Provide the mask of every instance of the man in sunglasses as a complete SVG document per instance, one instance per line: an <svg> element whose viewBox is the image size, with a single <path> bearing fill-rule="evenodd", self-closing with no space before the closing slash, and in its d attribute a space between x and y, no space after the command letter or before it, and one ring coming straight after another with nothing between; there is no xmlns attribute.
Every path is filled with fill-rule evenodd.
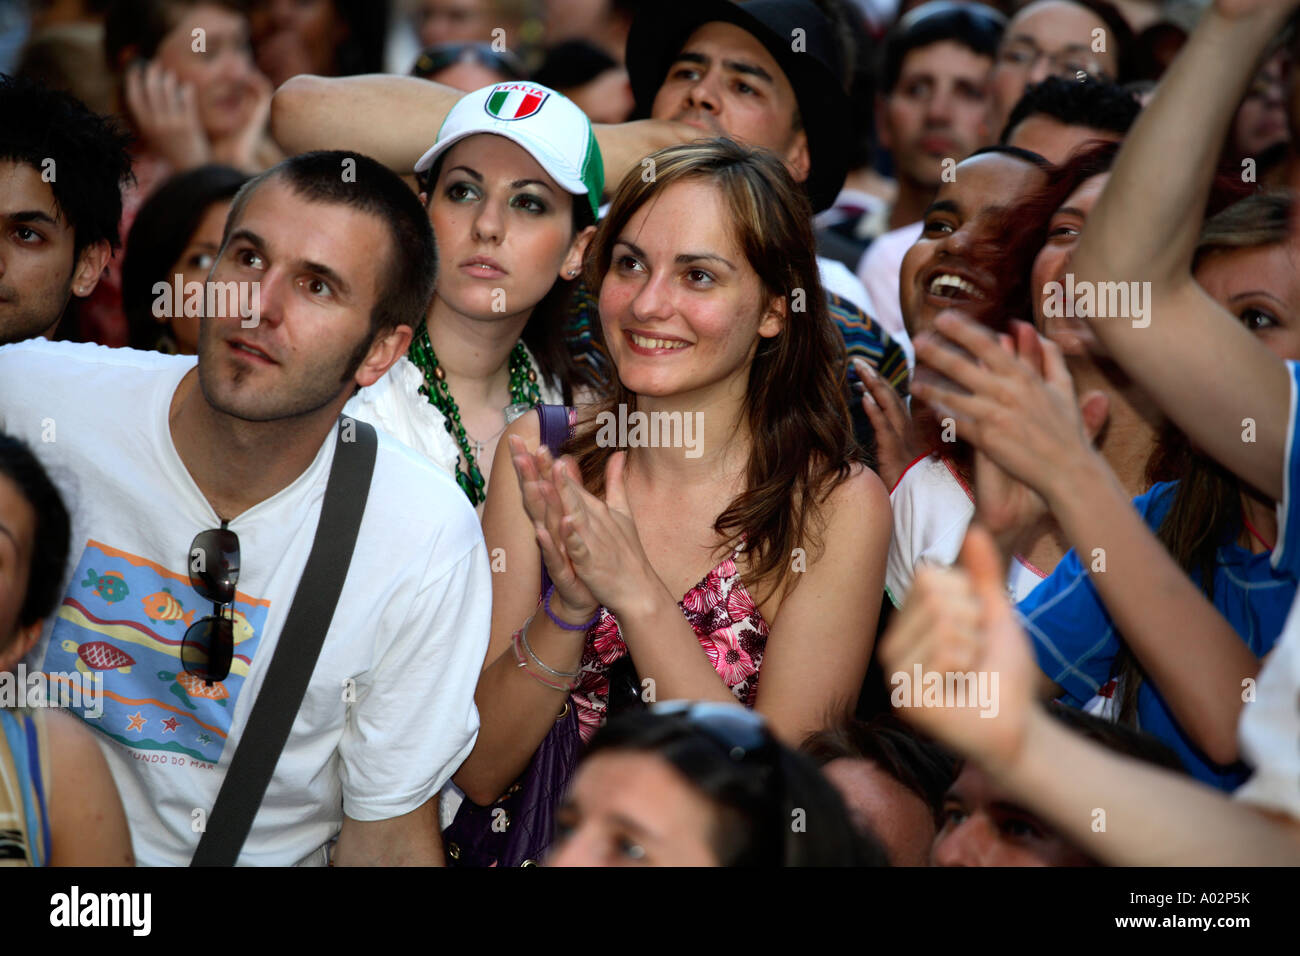
<svg viewBox="0 0 1300 956"><path fill-rule="evenodd" d="M128 811L137 859L146 864L185 865L194 852L257 698L280 691L266 676L291 604L320 583L303 579L338 441L350 440L340 410L357 387L372 384L407 350L413 318L425 314L436 277L435 240L421 204L396 175L357 153L317 153L294 157L251 181L236 197L208 285L256 289L252 316L221 308L201 319L198 359L60 343L23 343L0 349L0 419L35 447L73 505L73 543L62 603L28 661L49 672L94 672L104 676L104 715L93 721ZM450 478L381 433L373 476L345 582L295 722L238 859L244 865L324 864L333 838L335 863L441 863L435 794L474 745L478 722L472 696L489 638L490 575L476 515Z"/></svg>

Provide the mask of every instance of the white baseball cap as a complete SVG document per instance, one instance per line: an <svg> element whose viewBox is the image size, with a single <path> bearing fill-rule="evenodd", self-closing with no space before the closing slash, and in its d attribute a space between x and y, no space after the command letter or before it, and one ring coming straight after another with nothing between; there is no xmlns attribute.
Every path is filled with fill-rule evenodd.
<svg viewBox="0 0 1300 956"><path fill-rule="evenodd" d="M428 170L442 153L461 140L477 134L488 133L503 136L525 149L562 188L573 195L585 195L596 217L604 184L603 161L588 119L579 107L562 94L542 85L526 81L493 84L467 94L456 103L439 130L435 144L420 158L414 168L418 174Z"/></svg>

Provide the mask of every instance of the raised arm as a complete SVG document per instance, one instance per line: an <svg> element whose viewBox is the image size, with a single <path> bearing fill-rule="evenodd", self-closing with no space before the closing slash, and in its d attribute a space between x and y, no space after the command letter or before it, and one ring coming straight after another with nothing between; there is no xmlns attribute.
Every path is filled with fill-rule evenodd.
<svg viewBox="0 0 1300 956"><path fill-rule="evenodd" d="M1072 261L1075 283L1134 282L1147 289L1145 316L1089 318L1093 330L1121 367L1157 401L1172 420L1211 456L1274 499L1280 499L1290 381L1283 364L1194 283L1191 262L1204 207L1225 133L1267 43L1279 33L1297 0L1256 3L1220 3L1208 11L1167 73L1125 142L1105 190L1091 214ZM1242 441L1246 420L1254 421L1255 441Z"/></svg>
<svg viewBox="0 0 1300 956"><path fill-rule="evenodd" d="M881 660L889 670L948 672L985 671L999 676L999 710L991 719L974 707L916 707L903 715L931 735L981 764L1015 801L1046 819L1073 843L1097 859L1113 865L1295 865L1300 863L1300 822L1268 815L1182 776L1110 752L1057 723L1033 699L1033 665L1026 640L1003 593L1003 574L994 543L983 529L973 528L966 540L958 568L920 570L906 606L881 643ZM1105 810L1105 831L1094 832L1098 809Z"/></svg>
<svg viewBox="0 0 1300 956"><path fill-rule="evenodd" d="M410 174L417 160L432 144L447 113L464 93L451 87L414 77L369 75L335 78L300 75L288 81L276 91L272 104L271 127L274 138L288 155L315 149L349 149L369 155L400 173ZM607 188L611 191L627 172L639 166L643 158L658 149L699 138L699 130L684 124L658 120L644 120L614 125L594 124L593 129L602 154Z"/></svg>
<svg viewBox="0 0 1300 956"><path fill-rule="evenodd" d="M1017 334L1023 354L1028 337L1042 350L1041 363L1009 354L974 324L948 312L939 316L935 328L976 357L979 364L927 339L917 349L925 361L973 393L967 396L950 389L921 385L919 392L957 413L960 433L1011 475L1040 493L1078 555L1114 624L1172 710L1179 724L1216 763L1229 764L1237 759L1237 726L1242 706L1242 679L1257 676L1260 664L1246 644L1173 559L1144 522L1108 464L1093 447L1076 403L1072 383L1059 348L1018 323Z"/></svg>
<svg viewBox="0 0 1300 956"><path fill-rule="evenodd" d="M484 670L480 676L475 698L481 724L475 747L453 779L473 802L485 805L496 799L523 771L567 702L567 692L530 676L531 669L519 668L511 637L531 617L527 642L539 659L558 672L577 672L586 634L560 628L537 606L543 559L539 551L538 529L544 525L545 506L535 489L544 477L534 469L540 438L539 418L531 413L510 424L502 438L501 453L496 454L482 524L493 571L491 637ZM561 592L552 597L551 610L568 623L579 624L591 615L590 607L569 608ZM561 576L557 581L564 592L586 597ZM548 683L561 684L554 676L539 672Z"/></svg>
<svg viewBox="0 0 1300 956"><path fill-rule="evenodd" d="M463 93L451 87L412 77L369 75L335 78L299 75L286 82L273 95L271 117L271 134L288 155L318 149L346 149L360 152L403 174L411 173L417 160L431 146L446 115Z"/></svg>

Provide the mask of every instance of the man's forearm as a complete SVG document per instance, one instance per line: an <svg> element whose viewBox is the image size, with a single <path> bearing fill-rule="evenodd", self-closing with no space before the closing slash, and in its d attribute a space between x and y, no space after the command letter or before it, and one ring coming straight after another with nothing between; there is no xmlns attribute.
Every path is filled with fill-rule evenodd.
<svg viewBox="0 0 1300 956"><path fill-rule="evenodd" d="M287 155L317 149L349 149L368 155L401 174L410 174L417 160L434 142L447 113L465 93L448 86L412 77L373 75L333 78L299 75L277 89L272 102L271 127L274 138ZM641 167L643 158L660 148L701 137L700 131L684 124L658 120L644 120L614 125L598 124L592 127L602 155L608 194L629 171Z"/></svg>
<svg viewBox="0 0 1300 956"><path fill-rule="evenodd" d="M988 768L999 784L1006 787L1020 804L1044 817L1075 845L1098 860L1112 865L1153 866L1182 865L1300 865L1300 821L1276 819L1189 778L1112 752L1063 726L1041 709L1034 712L1022 751L1010 766Z"/></svg>
<svg viewBox="0 0 1300 956"><path fill-rule="evenodd" d="M449 110L464 93L451 87L412 77L373 75L334 78L300 75L289 80L275 92L272 103L271 128L275 140L288 155L319 149L349 149L369 156L400 173L409 174L422 154L434 143L437 133Z"/></svg>
<svg viewBox="0 0 1300 956"><path fill-rule="evenodd" d="M1090 215L1073 261L1076 281L1145 279L1154 282L1188 273L1200 225L1199 209L1209 188L1223 139L1264 49L1285 23L1289 2L1238 20L1225 20L1211 8L1162 79L1151 103L1145 108L1126 139L1107 187ZM1097 323L1097 333L1102 336L1119 323Z"/></svg>
<svg viewBox="0 0 1300 956"><path fill-rule="evenodd" d="M445 866L445 859L439 826L439 799L436 795L423 805L407 814L386 820L361 822L346 816L332 857L335 866Z"/></svg>

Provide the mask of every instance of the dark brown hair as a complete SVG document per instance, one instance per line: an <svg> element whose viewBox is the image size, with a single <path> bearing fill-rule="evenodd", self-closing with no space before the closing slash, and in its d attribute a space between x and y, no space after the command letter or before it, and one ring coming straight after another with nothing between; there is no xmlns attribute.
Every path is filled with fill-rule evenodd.
<svg viewBox="0 0 1300 956"><path fill-rule="evenodd" d="M851 463L862 459L855 443L844 397L846 358L843 341L830 316L819 276L808 199L772 153L719 138L665 148L651 155L655 175L646 181L639 166L623 179L594 237L585 262L587 284L597 296L611 264L613 247L635 212L669 186L690 180L714 184L723 198L741 249L769 296L786 299L786 324L777 336L760 339L750 370L746 397L747 419L752 439L744 489L717 517L713 528L729 543L745 539L754 583L774 590L788 582L789 556L796 546L820 547L820 507L827 494L849 476ZM568 448L576 455L586 487L596 494L603 492L605 465L616 449L596 444L596 414L582 423ZM617 380L597 410L636 409L637 396Z"/></svg>

